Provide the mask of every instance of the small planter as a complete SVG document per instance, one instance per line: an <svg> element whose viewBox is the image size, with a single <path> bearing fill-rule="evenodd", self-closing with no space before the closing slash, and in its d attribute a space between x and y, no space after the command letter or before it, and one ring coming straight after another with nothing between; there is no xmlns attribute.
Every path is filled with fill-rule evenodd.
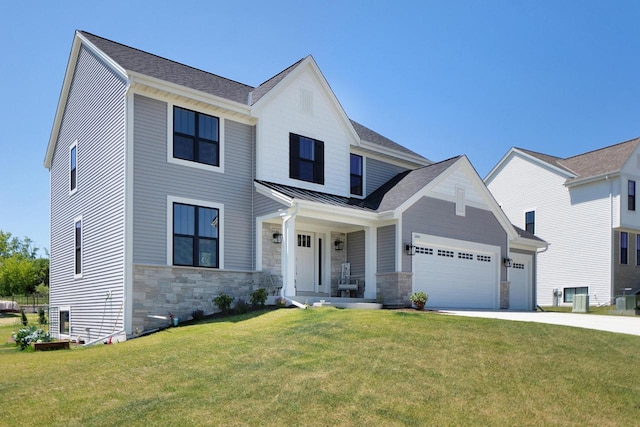
<svg viewBox="0 0 640 427"><path fill-rule="evenodd" d="M426 303L420 302L414 302L414 304L417 310L421 311L424 310L425 304Z"/></svg>
<svg viewBox="0 0 640 427"><path fill-rule="evenodd" d="M70 349L70 340L59 340L61 341L45 342L39 342L41 343L35 342L31 343L31 345L35 351L44 351L64 349Z"/></svg>

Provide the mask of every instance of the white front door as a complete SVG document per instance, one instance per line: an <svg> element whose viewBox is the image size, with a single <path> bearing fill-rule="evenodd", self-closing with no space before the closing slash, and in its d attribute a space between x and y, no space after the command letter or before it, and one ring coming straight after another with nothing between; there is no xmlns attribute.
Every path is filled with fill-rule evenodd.
<svg viewBox="0 0 640 427"><path fill-rule="evenodd" d="M296 292L315 292L315 265L314 260L315 234L307 232L298 232L295 251L296 257Z"/></svg>
<svg viewBox="0 0 640 427"><path fill-rule="evenodd" d="M509 309L516 310L532 310L531 298L532 292L532 255L528 255L516 253L511 253L512 265L509 272L510 285L509 294Z"/></svg>

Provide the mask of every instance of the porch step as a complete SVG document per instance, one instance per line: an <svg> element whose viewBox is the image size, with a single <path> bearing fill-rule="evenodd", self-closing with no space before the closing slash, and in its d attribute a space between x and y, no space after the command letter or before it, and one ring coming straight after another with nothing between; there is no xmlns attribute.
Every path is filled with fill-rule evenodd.
<svg viewBox="0 0 640 427"><path fill-rule="evenodd" d="M302 304L306 304L313 307L327 306L341 308L366 309L382 309L382 304L377 303L375 299L355 298L328 297L304 296L297 296L289 299L291 299Z"/></svg>

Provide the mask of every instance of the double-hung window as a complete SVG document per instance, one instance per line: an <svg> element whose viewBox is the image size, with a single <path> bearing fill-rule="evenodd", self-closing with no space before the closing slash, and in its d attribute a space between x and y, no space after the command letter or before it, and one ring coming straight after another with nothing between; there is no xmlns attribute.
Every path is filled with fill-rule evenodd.
<svg viewBox="0 0 640 427"><path fill-rule="evenodd" d="M290 178L324 185L324 142L291 133L289 146L290 150L289 162L290 170Z"/></svg>
<svg viewBox="0 0 640 427"><path fill-rule="evenodd" d="M173 157L179 159L200 163L212 166L220 166L219 122L219 118L179 107L174 106L173 111Z"/></svg>
<svg viewBox="0 0 640 427"><path fill-rule="evenodd" d="M77 189L77 141L70 146L69 152L69 190L70 194L76 193Z"/></svg>
<svg viewBox="0 0 640 427"><path fill-rule="evenodd" d="M628 180L628 210L631 211L635 211L636 209L636 182L633 180Z"/></svg>
<svg viewBox="0 0 640 427"><path fill-rule="evenodd" d="M77 217L74 221L74 277L81 277L83 269L82 268L82 217Z"/></svg>
<svg viewBox="0 0 640 427"><path fill-rule="evenodd" d="M220 222L218 209L191 205L173 202L173 265L219 268L219 232Z"/></svg>
<svg viewBox="0 0 640 427"><path fill-rule="evenodd" d="M620 232L620 263L623 264L628 264L628 244L629 242L628 237L628 233L626 232Z"/></svg>
<svg viewBox="0 0 640 427"><path fill-rule="evenodd" d="M535 211L529 211L525 213L525 229L526 231L532 233L530 234L535 234Z"/></svg>
<svg viewBox="0 0 640 427"><path fill-rule="evenodd" d="M363 196L363 157L352 153L350 156L350 193L354 195Z"/></svg>

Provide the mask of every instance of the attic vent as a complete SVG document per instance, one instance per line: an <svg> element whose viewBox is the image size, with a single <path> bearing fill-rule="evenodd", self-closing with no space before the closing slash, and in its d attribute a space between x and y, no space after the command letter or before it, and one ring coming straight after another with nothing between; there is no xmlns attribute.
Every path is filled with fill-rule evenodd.
<svg viewBox="0 0 640 427"><path fill-rule="evenodd" d="M463 188L457 187L456 190L456 204L455 208L456 212L456 215L461 216L465 216L466 211L465 208L465 189Z"/></svg>
<svg viewBox="0 0 640 427"><path fill-rule="evenodd" d="M301 89L300 104L300 108L302 113L309 114L313 114L313 93L307 90Z"/></svg>

